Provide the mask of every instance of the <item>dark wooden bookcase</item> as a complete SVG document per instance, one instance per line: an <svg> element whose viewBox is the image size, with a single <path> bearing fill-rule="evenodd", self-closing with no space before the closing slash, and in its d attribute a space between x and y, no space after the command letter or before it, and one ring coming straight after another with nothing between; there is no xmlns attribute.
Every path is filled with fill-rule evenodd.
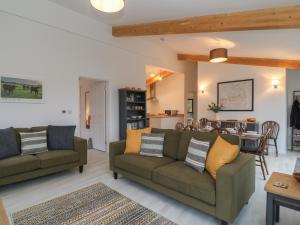
<svg viewBox="0 0 300 225"><path fill-rule="evenodd" d="M146 127L146 91L140 90L123 89L119 89L119 134L120 140L122 140L126 139L126 133L127 129L142 129Z"/></svg>

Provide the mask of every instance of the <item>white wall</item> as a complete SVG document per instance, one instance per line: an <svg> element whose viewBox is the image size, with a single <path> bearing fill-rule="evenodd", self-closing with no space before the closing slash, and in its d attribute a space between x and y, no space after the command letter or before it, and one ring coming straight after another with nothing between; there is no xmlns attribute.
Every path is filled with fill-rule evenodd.
<svg viewBox="0 0 300 225"><path fill-rule="evenodd" d="M291 140L292 130L289 126L290 122L290 115L293 102L293 91L299 91L297 94L300 95L300 74L300 70L287 70L287 113L288 111L287 119L288 123L287 125L288 129L287 136L288 148L291 149Z"/></svg>
<svg viewBox="0 0 300 225"><path fill-rule="evenodd" d="M193 117L193 119L197 120L198 114L198 95L197 97L198 89L197 81L198 79L197 62L189 62L185 64L185 119L187 119L187 117ZM194 111L193 115L188 115L187 110L188 99L192 99L194 100L193 105L194 103Z"/></svg>
<svg viewBox="0 0 300 225"><path fill-rule="evenodd" d="M285 69L264 67L222 64L200 63L198 65L198 85L203 85L205 88L205 94L198 93L199 104L198 105L198 117L200 118L204 117L213 118L214 114L206 110L209 103L213 102L217 102L217 83L220 82L254 78L254 112L219 112L219 119L245 119L251 117L255 117L260 124L267 120L272 120L276 121L280 124L281 130L279 136L279 150L281 153L285 153L287 149L286 136L287 127L286 92L286 73ZM279 79L279 86L276 90L272 86L272 79Z"/></svg>
<svg viewBox="0 0 300 225"><path fill-rule="evenodd" d="M0 103L0 128L11 126L20 127L26 127L53 124L79 124L79 98L78 77L86 77L109 80L109 116L110 140L118 140L118 89L127 86L133 86L145 88L145 64L152 64L178 71L183 72L183 64L178 62L175 53L163 47L143 40L139 38L132 38L116 39L111 36L111 27L67 9L47 1L33 0L20 1L16 0L0 1L0 25L1 29L0 54L0 75L35 78L43 80L45 84L45 93L46 99L45 104L14 104ZM62 109L71 110L72 114L61 114Z"/></svg>
<svg viewBox="0 0 300 225"><path fill-rule="evenodd" d="M184 98L185 82L185 75L176 73L172 75L163 79L163 80L156 83L156 96L158 100L159 101L147 101L147 112L153 114L164 113L164 110L179 110L179 114L184 114L184 108L185 102ZM148 97L149 95L149 87L148 85L147 89Z"/></svg>

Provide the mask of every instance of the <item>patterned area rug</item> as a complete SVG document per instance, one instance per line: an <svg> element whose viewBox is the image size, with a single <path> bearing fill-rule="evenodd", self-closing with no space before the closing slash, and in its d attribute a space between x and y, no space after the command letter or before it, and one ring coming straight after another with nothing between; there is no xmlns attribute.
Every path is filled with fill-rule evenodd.
<svg viewBox="0 0 300 225"><path fill-rule="evenodd" d="M13 225L94 225L103 224L122 225L174 225L176 224L160 216L154 212L144 207L129 199L101 183L99 183L94 185L46 202L15 213L12 216Z"/></svg>

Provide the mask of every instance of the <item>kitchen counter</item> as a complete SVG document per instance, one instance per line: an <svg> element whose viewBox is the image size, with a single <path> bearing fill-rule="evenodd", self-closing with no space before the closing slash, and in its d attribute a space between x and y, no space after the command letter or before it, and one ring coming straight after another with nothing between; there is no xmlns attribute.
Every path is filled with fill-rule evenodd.
<svg viewBox="0 0 300 225"><path fill-rule="evenodd" d="M154 128L171 129L175 129L176 124L179 122L183 123L184 121L184 116L183 114L179 114L175 116L161 115L149 115L150 120L149 123L150 127Z"/></svg>
<svg viewBox="0 0 300 225"><path fill-rule="evenodd" d="M149 115L148 118L169 118L180 117L184 117L184 115L183 114L179 114L174 116L166 115Z"/></svg>

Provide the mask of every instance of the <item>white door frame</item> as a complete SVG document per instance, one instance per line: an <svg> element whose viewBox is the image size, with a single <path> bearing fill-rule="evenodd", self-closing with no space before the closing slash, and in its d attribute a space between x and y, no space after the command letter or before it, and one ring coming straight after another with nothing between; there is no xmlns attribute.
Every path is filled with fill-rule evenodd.
<svg viewBox="0 0 300 225"><path fill-rule="evenodd" d="M104 82L105 84L105 151L108 151L110 137L109 136L109 132L110 116L109 118L110 113L109 106L110 106L109 101L110 97L109 99L110 92L108 91L110 90L109 85L109 81L107 80L99 79L91 77L81 76L78 78L79 96L79 120L80 128L79 135L81 135L81 128L82 130L81 123L81 93L80 80L91 80L97 82Z"/></svg>

